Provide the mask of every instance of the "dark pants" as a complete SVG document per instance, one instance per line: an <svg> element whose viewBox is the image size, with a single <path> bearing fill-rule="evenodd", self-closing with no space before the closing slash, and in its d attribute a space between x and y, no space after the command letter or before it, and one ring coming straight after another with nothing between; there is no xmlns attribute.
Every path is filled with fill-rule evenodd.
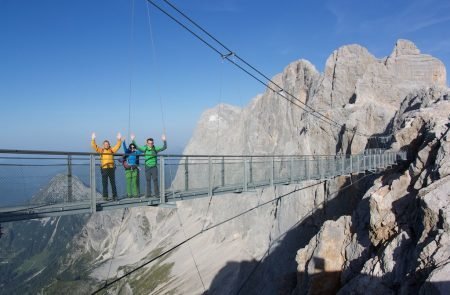
<svg viewBox="0 0 450 295"><path fill-rule="evenodd" d="M101 170L103 189L103 197L104 199L108 199L108 177L111 184L113 199L114 200L118 199L117 198L117 193L115 181L115 168L102 168Z"/></svg>
<svg viewBox="0 0 450 295"><path fill-rule="evenodd" d="M150 197L151 193L151 181L153 178L153 183L155 195L158 197L159 197L159 192L158 179L157 168L156 166L152 167L147 167L146 165L145 169L146 183L146 196L149 197Z"/></svg>

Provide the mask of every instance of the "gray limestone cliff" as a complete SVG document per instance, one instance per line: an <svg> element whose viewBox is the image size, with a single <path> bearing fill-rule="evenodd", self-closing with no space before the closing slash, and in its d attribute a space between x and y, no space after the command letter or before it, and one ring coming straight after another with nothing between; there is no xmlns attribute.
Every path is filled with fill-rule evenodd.
<svg viewBox="0 0 450 295"><path fill-rule="evenodd" d="M358 206L352 215L344 216L333 222L326 222L317 235L311 240L307 246L299 250L297 255L298 275L296 294L396 294L448 294L450 290L449 270L450 260L450 142L449 134L450 124L450 103L448 90L430 88L413 91L404 99L394 119L392 128L395 138L394 147L409 151L409 160L401 167L389 171L377 179L372 187L368 189ZM318 267L316 261L322 262Z"/></svg>
<svg viewBox="0 0 450 295"><path fill-rule="evenodd" d="M446 88L446 70L442 62L431 56L421 53L412 42L399 39L389 57L377 59L364 48L358 45L347 45L336 50L327 60L324 73L320 74L311 63L305 60L296 61L287 66L282 73L275 76L273 81L307 105L315 109L331 120L359 133L369 135L384 134L404 98L411 92L428 87ZM257 96L243 109L222 104L205 112L200 120L193 136L185 149L184 154L204 154L213 151L222 154L318 154L355 153L363 151L368 143L367 137L357 136L350 132L345 132L318 119L311 112L295 106L271 90L267 90L262 94Z"/></svg>

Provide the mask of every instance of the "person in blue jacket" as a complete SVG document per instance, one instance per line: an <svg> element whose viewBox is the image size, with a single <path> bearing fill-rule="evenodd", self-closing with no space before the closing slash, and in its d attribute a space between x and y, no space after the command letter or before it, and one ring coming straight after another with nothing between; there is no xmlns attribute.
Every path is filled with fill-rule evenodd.
<svg viewBox="0 0 450 295"><path fill-rule="evenodd" d="M123 161L123 165L125 169L126 182L127 194L128 197L139 197L140 192L139 187L139 155L143 153L137 150L136 146L133 142L127 148L125 140L123 142L123 146L125 154ZM134 140L134 136L132 136L132 140Z"/></svg>

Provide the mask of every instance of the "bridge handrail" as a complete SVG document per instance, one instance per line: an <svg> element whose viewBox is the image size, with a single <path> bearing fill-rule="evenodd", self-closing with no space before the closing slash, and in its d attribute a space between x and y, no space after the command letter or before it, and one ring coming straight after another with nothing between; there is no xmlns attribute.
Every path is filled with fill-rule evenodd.
<svg viewBox="0 0 450 295"><path fill-rule="evenodd" d="M383 169L396 163L400 160L406 160L406 151L376 150L369 153L350 155L172 155L168 154L158 155L159 161L159 205L166 203L170 197L174 200L184 199L186 195L195 197L199 195L210 196L221 192L244 191L270 185L296 183L307 180L328 179L342 175L347 175ZM90 190L84 200L90 200L88 207L91 213L102 209L105 205L100 204L98 200L99 194L96 183L98 174L99 160L99 153L0 149L0 162L0 166L7 170L12 166L67 166L67 173L62 174L67 177L67 199L68 203L74 202L72 189L73 173L73 166L90 166L85 176L90 176L88 181ZM11 220L19 217L0 212L0 221ZM59 160L65 162L53 164L53 160ZM36 156L20 157L16 155L34 155ZM36 210L31 208L30 212L34 214ZM155 201L150 201L151 205L155 205ZM38 156L54 156L48 158ZM124 154L114 154L119 157ZM167 183L164 177L168 177ZM24 160L34 160L29 162Z"/></svg>
<svg viewBox="0 0 450 295"><path fill-rule="evenodd" d="M229 158L264 158L281 157L285 158L298 157L339 157L346 156L346 157L359 154L338 154L333 155L319 154L297 154L293 155L273 154L267 154L259 155L255 154L243 155L234 155L216 154L212 155L202 154L158 154L158 157L173 158L181 158L185 157L194 158L222 157ZM90 152L81 152L61 151L39 150L29 150L7 149L0 149L0 154L12 154L31 155L35 155L72 156L89 156L94 155L98 156L103 154L102 153ZM400 152L398 151L389 150L383 149L376 149L377 151L370 154L380 154L386 152ZM114 153L114 156L121 156L126 155L123 153ZM142 157L145 155L140 155L138 156ZM364 154L366 153L359 153Z"/></svg>

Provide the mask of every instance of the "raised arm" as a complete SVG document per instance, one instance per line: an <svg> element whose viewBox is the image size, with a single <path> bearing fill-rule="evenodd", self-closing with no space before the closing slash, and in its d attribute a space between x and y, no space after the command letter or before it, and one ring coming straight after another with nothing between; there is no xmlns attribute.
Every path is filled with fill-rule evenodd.
<svg viewBox="0 0 450 295"><path fill-rule="evenodd" d="M122 140L120 132L117 135L117 142L115 146L111 148L112 152L115 153L120 149L120 146L122 142Z"/></svg>
<svg viewBox="0 0 450 295"><path fill-rule="evenodd" d="M124 152L125 153L129 153L130 152L127 148L126 141L125 139L122 143L123 148Z"/></svg>
<svg viewBox="0 0 450 295"><path fill-rule="evenodd" d="M145 146L139 146L133 138L132 142L136 147L137 150L141 152L145 152Z"/></svg>
<svg viewBox="0 0 450 295"><path fill-rule="evenodd" d="M92 149L98 153L101 153L102 151L102 149L101 148L97 146L95 139L96 137L95 133L92 133L91 140L91 145Z"/></svg>
<svg viewBox="0 0 450 295"><path fill-rule="evenodd" d="M167 143L165 135L162 135L163 145L163 147L155 147L155 150L158 152L165 151L163 150L167 149Z"/></svg>

